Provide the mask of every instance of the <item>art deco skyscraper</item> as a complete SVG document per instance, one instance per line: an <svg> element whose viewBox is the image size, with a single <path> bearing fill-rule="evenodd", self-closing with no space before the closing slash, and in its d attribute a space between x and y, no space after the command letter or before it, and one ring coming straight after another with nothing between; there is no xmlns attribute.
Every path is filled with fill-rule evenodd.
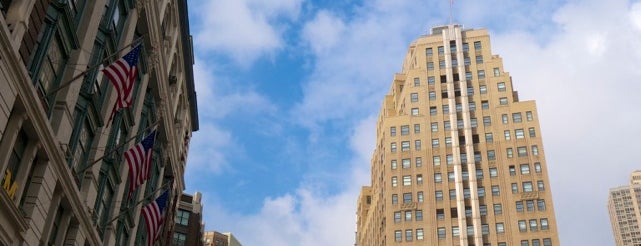
<svg viewBox="0 0 641 246"><path fill-rule="evenodd" d="M617 246L634 246L641 245L641 171L636 171L632 173L630 180L630 185L614 188L610 190L608 205L611 222L613 229L615 241Z"/></svg>
<svg viewBox="0 0 641 246"><path fill-rule="evenodd" d="M432 28L431 34L420 37L410 45L401 72L395 75L389 94L385 97L377 124L377 141L371 164L371 186L364 187L358 200L357 245L367 246L390 245L534 245L559 245L556 223L535 101L520 101L513 88L510 75L503 70L502 58L491 53L489 36L486 30L463 29L459 24Z"/></svg>

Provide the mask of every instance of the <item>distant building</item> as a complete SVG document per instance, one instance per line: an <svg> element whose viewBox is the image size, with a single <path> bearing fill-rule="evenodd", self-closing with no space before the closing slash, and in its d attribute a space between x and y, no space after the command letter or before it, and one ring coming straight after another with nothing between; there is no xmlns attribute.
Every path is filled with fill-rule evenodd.
<svg viewBox="0 0 641 246"><path fill-rule="evenodd" d="M180 200L176 214L175 219L174 235L173 240L173 245L178 246L200 246L204 245L203 242L204 226L202 220L202 211L203 207L201 201L202 193L196 192L193 196L188 194L183 193Z"/></svg>
<svg viewBox="0 0 641 246"><path fill-rule="evenodd" d="M242 246L242 244L237 240L233 234L229 232L225 233L221 233L216 231L209 231L204 233L204 240L205 246Z"/></svg>
<svg viewBox="0 0 641 246"><path fill-rule="evenodd" d="M617 246L637 246L641 245L641 171L635 171L631 174L630 185L610 189L608 203L608 207L615 240Z"/></svg>
<svg viewBox="0 0 641 246"><path fill-rule="evenodd" d="M420 37L410 44L401 72L394 76L389 92L384 98L376 128L376 146L371 161L371 186L363 187L357 202L357 246L376 246L395 245L558 246L559 242L545 155L536 104L533 100L521 101L513 86L510 74L504 70L502 57L492 53L489 32L483 29L464 29L461 24L433 27L431 33Z"/></svg>

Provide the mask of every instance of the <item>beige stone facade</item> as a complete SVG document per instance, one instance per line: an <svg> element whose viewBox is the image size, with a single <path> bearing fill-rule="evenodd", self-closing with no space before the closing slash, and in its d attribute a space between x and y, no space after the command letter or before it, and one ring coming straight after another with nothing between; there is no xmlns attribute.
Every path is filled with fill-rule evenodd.
<svg viewBox="0 0 641 246"><path fill-rule="evenodd" d="M141 207L160 195L159 187L166 187L171 191L166 213L167 218L173 218L177 200L184 188L183 176L191 133L199 128L192 68L193 61L186 0L137 1L129 0L62 1L44 0L1 0L0 5L0 167L0 178L3 188L0 192L0 245L142 245L148 236L140 213ZM106 66L129 51L129 44L136 39L142 40L143 48L138 64L139 70L133 91L133 106L118 112L109 120L116 97L113 87L99 70L101 64ZM156 123L157 131L150 177L128 200L127 193L130 181L122 153L149 133L148 128ZM163 223L160 245L171 243L173 223Z"/></svg>
<svg viewBox="0 0 641 246"><path fill-rule="evenodd" d="M431 34L420 37L410 45L401 72L395 75L389 93L384 99L377 125L377 143L371 162L371 186L363 187L357 206L357 246L407 245L491 245L495 246L518 245L559 245L556 223L536 105L534 101L520 101L509 74L503 68L503 60L491 52L490 39L487 30L464 29L459 25L433 27Z"/></svg>
<svg viewBox="0 0 641 246"><path fill-rule="evenodd" d="M608 207L615 240L616 246L636 246L641 245L641 171L636 171L631 174L630 183L629 185L610 189L608 203Z"/></svg>

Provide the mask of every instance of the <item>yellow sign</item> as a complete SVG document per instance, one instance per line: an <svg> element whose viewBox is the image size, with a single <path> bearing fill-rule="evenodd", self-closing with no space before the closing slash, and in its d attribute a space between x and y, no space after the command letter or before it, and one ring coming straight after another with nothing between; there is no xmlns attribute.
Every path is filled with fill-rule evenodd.
<svg viewBox="0 0 641 246"><path fill-rule="evenodd" d="M11 182L12 180L12 175L11 171L7 169L5 172L5 178L3 184L3 188L8 194L11 199L14 199L18 186L16 183L17 182Z"/></svg>

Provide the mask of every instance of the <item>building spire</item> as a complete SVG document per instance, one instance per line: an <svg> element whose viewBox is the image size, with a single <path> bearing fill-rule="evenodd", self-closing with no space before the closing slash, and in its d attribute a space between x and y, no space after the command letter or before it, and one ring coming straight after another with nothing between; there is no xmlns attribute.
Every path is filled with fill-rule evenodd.
<svg viewBox="0 0 641 246"><path fill-rule="evenodd" d="M449 10L450 16L449 14L450 19L449 24L452 25L453 23L453 1L455 0L451 0L449 1L450 3Z"/></svg>

